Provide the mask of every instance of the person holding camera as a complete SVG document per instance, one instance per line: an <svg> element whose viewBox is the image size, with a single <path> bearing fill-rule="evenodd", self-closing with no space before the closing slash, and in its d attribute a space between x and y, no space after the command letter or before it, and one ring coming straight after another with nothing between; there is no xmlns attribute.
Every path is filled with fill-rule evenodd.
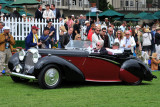
<svg viewBox="0 0 160 107"><path fill-rule="evenodd" d="M12 53L11 53L13 50L13 45L15 45L15 41L12 35L8 33L10 33L10 28L8 26L4 26L4 28L3 26L4 32L0 34L0 76L2 76L2 71L5 67L6 68L6 72L9 73L8 64L9 59L12 55Z"/></svg>

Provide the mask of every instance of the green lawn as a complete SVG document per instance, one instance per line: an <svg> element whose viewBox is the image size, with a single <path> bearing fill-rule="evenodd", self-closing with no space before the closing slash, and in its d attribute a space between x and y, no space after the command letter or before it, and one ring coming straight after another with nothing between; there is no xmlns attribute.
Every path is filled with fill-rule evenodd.
<svg viewBox="0 0 160 107"><path fill-rule="evenodd" d="M0 77L0 107L159 107L160 105L160 72L154 72L152 73L158 77L158 79L155 79L151 82L147 82L143 81L143 84L138 86L129 86L123 85L120 83L63 83L61 87L57 89L48 90L40 89L37 82L31 82L24 84L19 83L15 83L10 79L11 78L6 76Z"/></svg>

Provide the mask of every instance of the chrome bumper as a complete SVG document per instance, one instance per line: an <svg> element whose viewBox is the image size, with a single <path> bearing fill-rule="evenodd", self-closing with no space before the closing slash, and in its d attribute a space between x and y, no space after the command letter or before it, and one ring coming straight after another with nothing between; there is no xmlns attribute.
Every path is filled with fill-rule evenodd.
<svg viewBox="0 0 160 107"><path fill-rule="evenodd" d="M26 79L37 80L35 76L26 75L18 73L12 72L11 71L10 75L23 78Z"/></svg>

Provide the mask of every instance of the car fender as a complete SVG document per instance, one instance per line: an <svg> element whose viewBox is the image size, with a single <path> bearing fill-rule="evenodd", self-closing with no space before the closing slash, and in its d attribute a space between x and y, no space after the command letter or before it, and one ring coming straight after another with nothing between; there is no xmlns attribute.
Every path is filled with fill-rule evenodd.
<svg viewBox="0 0 160 107"><path fill-rule="evenodd" d="M150 71L148 67L144 64L143 63L142 61L135 59L130 59L126 61L122 64L120 71L120 78L124 81L131 82L131 81L133 82L139 79L143 80L147 80L149 81L153 79L153 76Z"/></svg>
<svg viewBox="0 0 160 107"><path fill-rule="evenodd" d="M42 58L36 63L34 67L35 71L34 73L35 75L39 74L40 70L44 67L50 64L56 65L60 70L67 80L72 81L83 81L85 80L84 77L83 73L74 65L70 62L60 57L52 55L53 56L47 56Z"/></svg>
<svg viewBox="0 0 160 107"><path fill-rule="evenodd" d="M8 68L12 71L13 70L15 66L19 64L19 53L18 52L16 53L12 56L11 57L8 62Z"/></svg>

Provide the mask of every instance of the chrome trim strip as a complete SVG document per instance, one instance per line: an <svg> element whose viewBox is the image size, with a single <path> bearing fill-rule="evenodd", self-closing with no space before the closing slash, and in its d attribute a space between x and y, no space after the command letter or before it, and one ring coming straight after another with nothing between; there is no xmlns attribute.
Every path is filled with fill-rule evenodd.
<svg viewBox="0 0 160 107"><path fill-rule="evenodd" d="M117 62L112 60L100 57L93 56L89 56L89 57L99 59L105 60L119 65L121 64Z"/></svg>
<svg viewBox="0 0 160 107"><path fill-rule="evenodd" d="M10 75L20 77L26 79L28 79L37 80L35 76L26 75L18 73L12 72L11 71Z"/></svg>

